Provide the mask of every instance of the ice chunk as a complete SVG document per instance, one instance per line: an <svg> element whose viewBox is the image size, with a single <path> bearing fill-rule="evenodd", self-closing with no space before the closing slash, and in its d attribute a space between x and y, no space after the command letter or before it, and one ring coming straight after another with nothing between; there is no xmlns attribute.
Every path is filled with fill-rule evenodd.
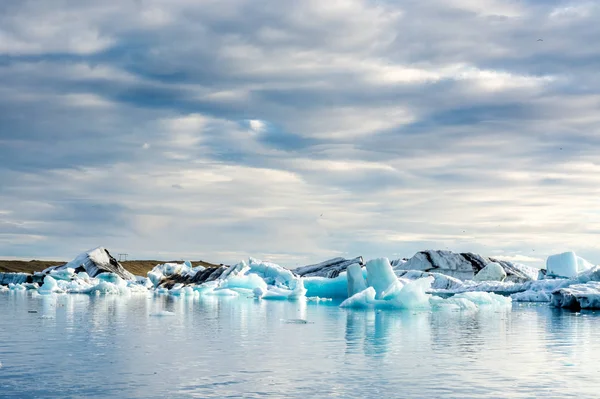
<svg viewBox="0 0 600 399"><path fill-rule="evenodd" d="M65 267L64 269L55 269L50 271L50 276L51 276L56 280L60 280L69 281L73 279L74 277L74 269L69 267Z"/></svg>
<svg viewBox="0 0 600 399"><path fill-rule="evenodd" d="M323 302L331 302L332 300L332 298L322 298L317 296L315 297L308 297L305 299L309 302L314 302L318 303Z"/></svg>
<svg viewBox="0 0 600 399"><path fill-rule="evenodd" d="M340 305L340 307L345 308L367 308L375 306L377 302L375 298L376 292L373 287L369 287L364 290L360 292L355 294L344 301Z"/></svg>
<svg viewBox="0 0 600 399"><path fill-rule="evenodd" d="M24 285L20 284L16 284L10 283L9 285L9 289L13 291L26 291L27 289Z"/></svg>
<svg viewBox="0 0 600 399"><path fill-rule="evenodd" d="M154 287L158 287L163 281L168 279L179 282L190 282L196 274L205 270L203 266L192 268L190 262L188 261L181 263L166 263L157 265L150 271L146 274Z"/></svg>
<svg viewBox="0 0 600 399"><path fill-rule="evenodd" d="M162 310L164 311L154 312L156 313L151 313L150 316L157 317L168 317L177 315L173 312Z"/></svg>
<svg viewBox="0 0 600 399"><path fill-rule="evenodd" d="M123 279L116 274L112 273L102 273L97 276L98 284L88 288L81 290L82 293L91 294L112 294L119 295L126 294L130 292L128 289L127 284Z"/></svg>
<svg viewBox="0 0 600 399"><path fill-rule="evenodd" d="M438 273L430 272L425 272L417 270L395 270L395 274L400 278L407 280L415 280L431 276L434 280L431 287L434 289L451 290L458 290L464 287L464 283L460 280L453 277Z"/></svg>
<svg viewBox="0 0 600 399"><path fill-rule="evenodd" d="M510 306L512 302L511 298L499 295L493 293L481 292L466 292L461 294L457 294L457 295L453 297L457 299L462 298L469 300L478 306L485 306L506 307Z"/></svg>
<svg viewBox="0 0 600 399"><path fill-rule="evenodd" d="M256 274L250 274L246 275L236 275L232 276L225 280L221 287L226 288L240 288L252 290L259 288L265 290L267 289L267 285L261 277Z"/></svg>
<svg viewBox="0 0 600 399"><path fill-rule="evenodd" d="M347 275L347 297L351 297L357 293L364 291L367 287L362 268L359 264L352 264L348 266L346 271Z"/></svg>
<svg viewBox="0 0 600 399"><path fill-rule="evenodd" d="M571 278L577 276L578 272L578 263L577 256L573 251L549 256L546 263L547 276L552 277L560 277Z"/></svg>
<svg viewBox="0 0 600 399"><path fill-rule="evenodd" d="M421 278L423 279L414 280L402 285L400 289L394 289L395 293L386 294L385 297L390 297L390 301L394 308L415 309L426 309L430 307L429 298L430 300L431 295L427 294L426 290L430 288L434 278L432 277ZM398 287L399 283L395 283L396 287Z"/></svg>
<svg viewBox="0 0 600 399"><path fill-rule="evenodd" d="M475 275L474 280L479 282L484 281L503 281L507 276L506 272L505 272L503 267L499 264L495 262L489 263Z"/></svg>
<svg viewBox="0 0 600 399"><path fill-rule="evenodd" d="M558 289L552 292L552 297L551 306L576 309L600 309L600 282L596 281L591 281L584 284L574 284L567 287Z"/></svg>
<svg viewBox="0 0 600 399"><path fill-rule="evenodd" d="M82 268L87 272L90 277L95 277L101 273L108 272L114 273L126 280L135 280L134 276L128 271L114 258L110 254L104 247L98 247L97 248L87 251L79 255L74 259L65 265L54 268L46 269L47 274L51 270L59 271L70 268L75 270Z"/></svg>
<svg viewBox="0 0 600 399"><path fill-rule="evenodd" d="M303 284L307 291L306 295L311 297L334 298L347 298L348 290L348 285L346 272L342 272L336 278L314 277L307 277L303 278ZM363 289L367 287L364 285Z"/></svg>
<svg viewBox="0 0 600 399"><path fill-rule="evenodd" d="M305 296L306 292L302 280L297 280L296 287L292 290L285 288L269 285L267 291L262 294L262 299L281 300L295 300Z"/></svg>
<svg viewBox="0 0 600 399"><path fill-rule="evenodd" d="M578 273L581 273L590 269L594 267L594 265L586 260L578 256L577 257L577 269Z"/></svg>
<svg viewBox="0 0 600 399"><path fill-rule="evenodd" d="M55 292L63 292L58 286L58 284L56 280L52 277L48 275L48 276L44 277L44 281L42 286L38 289L38 293L42 295L47 295L51 294Z"/></svg>
<svg viewBox="0 0 600 399"><path fill-rule="evenodd" d="M387 258L380 258L368 261L366 265L368 285L374 288L376 293L375 298L379 299L384 291L397 280L397 278Z"/></svg>
<svg viewBox="0 0 600 399"><path fill-rule="evenodd" d="M296 276L291 271L271 262L264 262L250 257L249 264L250 270L249 268L248 274L257 274L264 280L267 285L272 285L280 287L286 287L293 290L300 278Z"/></svg>
<svg viewBox="0 0 600 399"><path fill-rule="evenodd" d="M381 293L382 299L378 299L375 287L370 287L356 294L342 302L341 307L360 308L385 308L408 309L426 309L430 307L429 298L432 296L425 292L430 286L434 278L431 277L408 282L404 284L396 280L388 286L388 290Z"/></svg>
<svg viewBox="0 0 600 399"><path fill-rule="evenodd" d="M30 276L31 278L31 275L26 273L0 273L0 286L2 285L6 285L6 286L11 283L16 284L21 284L27 281Z"/></svg>

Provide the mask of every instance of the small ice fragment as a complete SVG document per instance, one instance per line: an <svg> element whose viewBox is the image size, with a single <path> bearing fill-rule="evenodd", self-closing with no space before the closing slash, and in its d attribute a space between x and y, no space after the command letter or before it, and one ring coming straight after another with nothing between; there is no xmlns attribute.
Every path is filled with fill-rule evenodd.
<svg viewBox="0 0 600 399"><path fill-rule="evenodd" d="M310 323L306 320L302 319L282 319L280 320L286 324L308 324Z"/></svg>
<svg viewBox="0 0 600 399"><path fill-rule="evenodd" d="M175 316L175 314L174 312L166 311L163 311L165 310L150 314L150 316L158 317L171 316Z"/></svg>

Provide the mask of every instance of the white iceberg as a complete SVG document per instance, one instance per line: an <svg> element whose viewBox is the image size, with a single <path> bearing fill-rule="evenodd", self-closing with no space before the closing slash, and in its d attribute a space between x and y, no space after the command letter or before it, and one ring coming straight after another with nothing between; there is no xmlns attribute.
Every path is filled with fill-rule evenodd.
<svg viewBox="0 0 600 399"><path fill-rule="evenodd" d="M362 267L357 264L353 264L348 266L346 271L347 275L347 297L351 297L356 294L363 291L367 288L367 285Z"/></svg>
<svg viewBox="0 0 600 399"><path fill-rule="evenodd" d="M503 267L499 264L495 262L490 262L474 276L474 281L482 282L483 281L503 281L506 279L507 275Z"/></svg>
<svg viewBox="0 0 600 399"><path fill-rule="evenodd" d="M592 268L593 266L589 261L577 256L575 252L570 251L559 254L548 256L546 264L546 277L572 278L583 272Z"/></svg>
<svg viewBox="0 0 600 399"><path fill-rule="evenodd" d="M380 299L385 291L394 283L397 281L397 277L394 272L387 258L379 258L368 261L366 265L367 275L367 284L375 289L375 298Z"/></svg>

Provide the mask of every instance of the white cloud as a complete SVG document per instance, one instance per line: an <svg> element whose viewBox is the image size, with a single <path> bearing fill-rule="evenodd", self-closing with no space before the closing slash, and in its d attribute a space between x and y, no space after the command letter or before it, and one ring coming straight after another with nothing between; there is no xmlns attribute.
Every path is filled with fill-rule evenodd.
<svg viewBox="0 0 600 399"><path fill-rule="evenodd" d="M250 129L256 133L260 133L261 132L266 128L266 124L262 121L260 120L254 119L248 121L250 128Z"/></svg>
<svg viewBox="0 0 600 399"><path fill-rule="evenodd" d="M573 249L594 261L600 218L597 208L600 82L594 63L599 50L592 44L599 34L591 22L599 10L588 3L566 5L462 0L425 2L309 1L296 3L268 1L259 7L247 0L161 2L153 0L129 3L110 0L101 3L82 1L65 8L53 3L17 3L0 17L0 53L11 55L0 67L0 114L5 134L0 134L2 226L0 251L56 251L69 255L98 244L147 255L194 256L216 261L236 261L250 254L293 263L315 261L331 256L410 256L417 250L438 247L498 254L535 263L550 253Z"/></svg>

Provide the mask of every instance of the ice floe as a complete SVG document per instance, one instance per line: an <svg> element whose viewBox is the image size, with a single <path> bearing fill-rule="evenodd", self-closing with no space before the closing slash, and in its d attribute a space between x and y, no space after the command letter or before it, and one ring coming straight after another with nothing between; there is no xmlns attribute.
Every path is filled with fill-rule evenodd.
<svg viewBox="0 0 600 399"><path fill-rule="evenodd" d="M525 266L469 253L455 253L448 251L424 251L407 260L390 261L384 257L364 262L362 256L350 259L338 258L292 270L273 263L252 258L234 265L211 265L193 267L190 262L174 262L158 264L144 276L134 276L115 260L106 249L100 247L83 253L65 265L49 268L39 273L0 273L0 291L34 291L36 295L73 294L104 295L125 295L140 293L186 298L210 297L237 298L253 298L257 300L295 300L307 298L311 302L339 299L344 307L411 309L477 309L483 306L507 306L512 302L547 302L555 306L575 308L600 308L600 269L570 251L548 257L546 272Z"/></svg>

